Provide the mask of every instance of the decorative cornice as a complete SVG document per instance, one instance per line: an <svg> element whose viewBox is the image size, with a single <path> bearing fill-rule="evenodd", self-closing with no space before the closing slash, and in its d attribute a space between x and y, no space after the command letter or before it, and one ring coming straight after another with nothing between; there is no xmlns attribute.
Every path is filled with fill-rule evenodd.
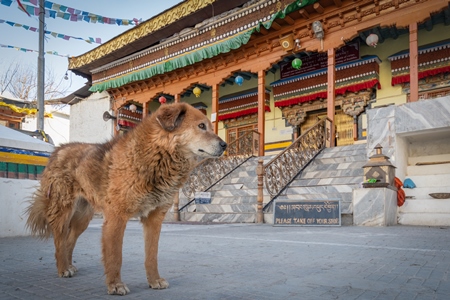
<svg viewBox="0 0 450 300"><path fill-rule="evenodd" d="M130 30L107 42L89 52L77 57L73 57L69 58L69 69L74 69L88 64L119 49L152 33L166 26L175 22L180 19L189 15L213 3L218 0L186 0L175 7L144 22L140 25Z"/></svg>

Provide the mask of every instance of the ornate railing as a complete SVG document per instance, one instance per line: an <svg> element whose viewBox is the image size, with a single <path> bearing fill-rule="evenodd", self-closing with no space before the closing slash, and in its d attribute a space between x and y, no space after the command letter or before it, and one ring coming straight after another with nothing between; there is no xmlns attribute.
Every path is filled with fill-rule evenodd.
<svg viewBox="0 0 450 300"><path fill-rule="evenodd" d="M293 180L315 157L327 144L330 140L330 127L331 122L326 118L319 121L293 142L290 146L280 153L261 168L264 176L264 184L270 196L271 201L264 206L263 210L269 206L274 198L278 196Z"/></svg>
<svg viewBox="0 0 450 300"><path fill-rule="evenodd" d="M180 211L193 201L196 192L206 191L224 177L230 173L251 157L254 156L258 156L259 146L259 133L256 131L249 131L240 138L229 144L226 151L222 157L218 158L205 159L192 171L188 180L185 184L182 189L183 194L191 201L178 210Z"/></svg>

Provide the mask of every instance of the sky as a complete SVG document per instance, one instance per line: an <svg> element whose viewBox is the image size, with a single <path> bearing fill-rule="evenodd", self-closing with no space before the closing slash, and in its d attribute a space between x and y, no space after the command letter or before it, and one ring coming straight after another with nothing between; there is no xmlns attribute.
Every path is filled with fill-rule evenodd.
<svg viewBox="0 0 450 300"><path fill-rule="evenodd" d="M51 2L106 17L120 19L140 19L144 21L183 1L180 0L99 0L55 0ZM56 18L45 18L46 30L57 33L86 39L93 38L100 38L103 43L124 32L134 27L133 25L124 26L95 23L90 23L83 21L76 22L56 17ZM5 23L0 23L0 44L39 51L39 34L21 27L11 26ZM61 55L78 56L96 48L100 44L90 44L82 40L72 39L66 40L49 36L45 41L44 51L55 51ZM38 52L25 52L14 49L0 47L0 69L4 69L15 63L25 66L30 66L37 70ZM38 28L38 16L29 16L18 8L17 0L14 0L10 7L0 4L0 20L8 21L17 24ZM51 69L56 78L63 79L68 67L68 58L49 54L45 54L45 63L46 69ZM68 71L67 94L74 92L85 84L87 80ZM26 5L33 5L29 2L20 1Z"/></svg>

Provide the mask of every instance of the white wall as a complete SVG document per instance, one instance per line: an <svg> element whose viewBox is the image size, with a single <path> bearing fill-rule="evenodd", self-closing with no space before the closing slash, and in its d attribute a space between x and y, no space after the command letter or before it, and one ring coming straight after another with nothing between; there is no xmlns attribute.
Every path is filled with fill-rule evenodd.
<svg viewBox="0 0 450 300"><path fill-rule="evenodd" d="M29 235L25 228L26 218L24 212L32 195L36 188L39 182L34 180L0 178L0 237L17 236Z"/></svg>
<svg viewBox="0 0 450 300"><path fill-rule="evenodd" d="M106 92L94 93L89 97L71 106L70 115L70 142L102 143L109 140L114 136L113 132L115 121L111 120L105 122L103 119L103 114L106 110L111 113L110 95Z"/></svg>
<svg viewBox="0 0 450 300"><path fill-rule="evenodd" d="M44 131L51 137L53 141L55 146L65 143L69 143L69 136L70 120L68 107L64 104L65 105L45 105L45 111L53 114L53 118L47 118L49 117L44 118ZM29 131L35 131L37 128L37 120L36 116L27 116L22 124L22 129Z"/></svg>

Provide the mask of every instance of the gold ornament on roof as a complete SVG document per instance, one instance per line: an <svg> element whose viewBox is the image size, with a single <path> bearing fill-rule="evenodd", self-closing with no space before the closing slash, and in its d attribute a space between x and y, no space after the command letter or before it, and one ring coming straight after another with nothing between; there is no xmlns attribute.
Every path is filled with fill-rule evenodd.
<svg viewBox="0 0 450 300"><path fill-rule="evenodd" d="M91 63L140 39L187 16L215 2L216 0L188 0L183 2L162 14L148 20L122 34L111 40L88 52L77 57L69 57L69 69L75 69Z"/></svg>

